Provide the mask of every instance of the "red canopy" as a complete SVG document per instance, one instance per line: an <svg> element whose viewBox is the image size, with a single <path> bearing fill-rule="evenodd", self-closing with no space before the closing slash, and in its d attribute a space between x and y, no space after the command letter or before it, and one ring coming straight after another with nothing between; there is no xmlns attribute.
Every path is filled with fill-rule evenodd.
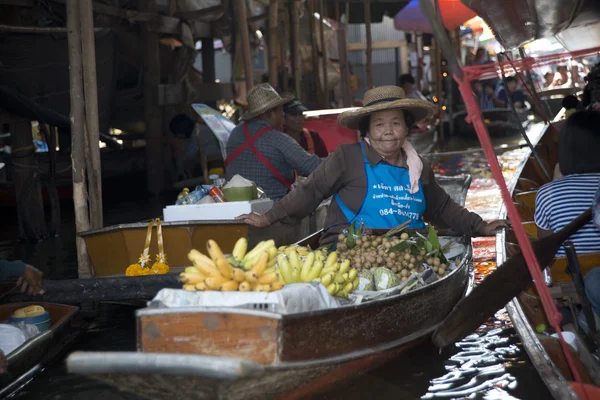
<svg viewBox="0 0 600 400"><path fill-rule="evenodd" d="M422 12L418 0L413 0L394 17L394 24L396 29L404 31L415 31L425 33L432 33L432 29L429 22ZM467 7L462 4L459 0L438 0L444 26L450 30L455 29L468 20L478 15Z"/></svg>

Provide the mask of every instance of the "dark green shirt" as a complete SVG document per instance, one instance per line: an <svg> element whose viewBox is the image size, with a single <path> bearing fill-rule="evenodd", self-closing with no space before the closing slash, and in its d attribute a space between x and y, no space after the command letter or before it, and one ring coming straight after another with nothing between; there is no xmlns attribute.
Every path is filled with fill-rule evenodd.
<svg viewBox="0 0 600 400"><path fill-rule="evenodd" d="M16 280L24 274L25 270L26 264L21 261L16 261L0 260L0 281L11 281Z"/></svg>

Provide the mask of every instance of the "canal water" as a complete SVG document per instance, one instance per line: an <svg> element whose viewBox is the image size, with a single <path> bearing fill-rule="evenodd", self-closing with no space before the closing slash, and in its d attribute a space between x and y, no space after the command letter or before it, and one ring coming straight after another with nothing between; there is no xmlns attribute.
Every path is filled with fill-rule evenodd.
<svg viewBox="0 0 600 400"><path fill-rule="evenodd" d="M464 398L494 400L517 399L543 399L551 397L528 358L505 311L501 310L476 332L451 348L441 351L428 343L415 347L398 359L345 384L340 388L318 395L315 399L460 399ZM76 350L91 351L135 351L135 307L116 304L100 304L93 321L68 349L10 398L21 400L42 400L75 399L79 400L122 399L138 400L138 396L122 392L87 378L68 374L64 366L64 359L68 353ZM49 279L76 278L76 273L72 203L62 204L62 224L60 236L36 245L15 245L11 238L16 237L16 217L12 214L5 218L0 238L0 253L2 257L23 259L43 270ZM480 214L485 219L495 219L500 211L501 197L490 175L488 164L476 141L453 138L447 146L457 152L441 156L431 155L427 156L437 173L444 175L473 174L473 182L467 198L467 208ZM143 177L132 177L127 180L104 184L105 225L141 221L161 215L164 205L173 203L175 192L154 199L145 195ZM509 179L525 152L524 143L518 136L494 140L505 177ZM474 265L480 279L495 268L494 238L474 239Z"/></svg>

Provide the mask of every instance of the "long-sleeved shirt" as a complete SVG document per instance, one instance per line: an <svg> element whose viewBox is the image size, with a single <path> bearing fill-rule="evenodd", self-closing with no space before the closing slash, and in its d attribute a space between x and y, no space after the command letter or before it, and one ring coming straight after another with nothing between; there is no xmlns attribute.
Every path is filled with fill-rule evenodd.
<svg viewBox="0 0 600 400"><path fill-rule="evenodd" d="M26 264L21 261L14 261L0 260L0 281L11 281L16 280L24 274L25 270Z"/></svg>
<svg viewBox="0 0 600 400"><path fill-rule="evenodd" d="M337 194L343 203L355 214L360 210L367 191L367 179L360 144L340 145L311 175L286 196L275 204L265 215L270 223L281 222L292 223L307 216L315 210L321 201ZM467 210L452 200L435 179L434 173L428 161L422 158L423 165L421 181L426 203L425 220L435 224L452 228L456 232L472 236L476 236L481 233L485 223L480 216ZM337 201L334 197L328 210L325 226L329 228L321 240L322 243L331 243L348 222ZM364 147L367 160L371 166L385 161L379 153L365 142ZM399 165L408 169L405 153Z"/></svg>
<svg viewBox="0 0 600 400"><path fill-rule="evenodd" d="M307 176L319 166L322 160L318 156L308 154L292 137L274 128L273 130L263 135L255 141L254 145L259 152L270 161L283 177L292 182L295 170L302 174ZM253 181L257 186L261 187L269 198L276 200L283 198L290 190L278 180L258 159L250 149L246 149L226 167L226 176L228 180L238 174L249 180ZM246 142L242 123L233 129L227 144L227 151L228 157L237 148ZM266 127L270 127L268 122L258 119L254 119L248 122L248 127L251 135Z"/></svg>

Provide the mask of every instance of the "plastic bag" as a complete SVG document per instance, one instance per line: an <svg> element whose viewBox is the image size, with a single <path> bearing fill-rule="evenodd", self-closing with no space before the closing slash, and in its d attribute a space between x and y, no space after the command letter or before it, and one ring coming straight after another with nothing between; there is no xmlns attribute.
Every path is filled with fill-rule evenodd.
<svg viewBox="0 0 600 400"><path fill-rule="evenodd" d="M40 332L39 328L35 325L29 324L27 324L24 322L20 322L16 323L12 323L10 324L18 328L22 331L25 336L26 340L28 340L42 333Z"/></svg>
<svg viewBox="0 0 600 400"><path fill-rule="evenodd" d="M8 324L0 324L0 350L7 356L13 351L19 347L27 341L25 334L22 330L15 326Z"/></svg>

